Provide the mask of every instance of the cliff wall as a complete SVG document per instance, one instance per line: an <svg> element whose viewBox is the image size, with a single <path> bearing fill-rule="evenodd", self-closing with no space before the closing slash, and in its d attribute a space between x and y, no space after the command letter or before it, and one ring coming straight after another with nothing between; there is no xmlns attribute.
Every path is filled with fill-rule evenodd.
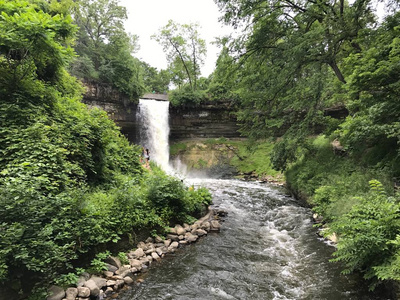
<svg viewBox="0 0 400 300"><path fill-rule="evenodd" d="M217 138L222 137L231 138L240 136L233 112L233 108L229 107L228 103L219 103L218 105L208 104L193 108L177 108L170 106L169 116L170 130L170 140L175 141L191 138ZM111 119L113 119L120 128L123 134L133 143L138 143L138 132L141 125L136 121L137 104L129 100L128 97L121 94L108 85L95 83L85 83L86 89L86 93L82 101L90 107L98 107L106 111ZM165 95L156 95L147 94L143 98L162 100L166 99Z"/></svg>

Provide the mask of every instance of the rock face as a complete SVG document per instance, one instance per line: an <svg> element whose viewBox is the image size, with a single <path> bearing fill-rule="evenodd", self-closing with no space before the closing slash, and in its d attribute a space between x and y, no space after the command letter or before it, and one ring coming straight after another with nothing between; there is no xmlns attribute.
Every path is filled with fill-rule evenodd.
<svg viewBox="0 0 400 300"><path fill-rule="evenodd" d="M233 115L234 108L230 107L228 102L224 103L212 104L205 104L199 107L190 108L174 107L170 106L170 140L179 140L187 138L217 138L222 137L231 138L240 136L236 119ZM85 82L86 92L82 101L90 107L97 107L106 111L110 118L114 120L128 140L134 143L138 143L139 139L139 125L136 119L137 106L137 101L132 101L126 96L120 93L108 85L104 84ZM147 99L166 100L166 95L158 94L147 94L141 97Z"/></svg>
<svg viewBox="0 0 400 300"><path fill-rule="evenodd" d="M180 108L170 107L170 140L175 141L190 138L221 138L219 137L231 138L240 137L240 133L238 131L237 121L233 114L234 109L229 106L228 103L220 103L216 105L204 105L194 108Z"/></svg>

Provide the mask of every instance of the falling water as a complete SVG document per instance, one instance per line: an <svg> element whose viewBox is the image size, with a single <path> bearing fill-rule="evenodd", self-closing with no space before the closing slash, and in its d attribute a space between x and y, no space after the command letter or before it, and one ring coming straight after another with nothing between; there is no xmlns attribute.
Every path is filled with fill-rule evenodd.
<svg viewBox="0 0 400 300"><path fill-rule="evenodd" d="M139 132L140 136L140 143L144 148L148 148L150 152L150 159L159 165L165 171L169 170L169 145L168 141L169 135L169 101L163 101L140 99L137 114L138 123L141 124Z"/></svg>

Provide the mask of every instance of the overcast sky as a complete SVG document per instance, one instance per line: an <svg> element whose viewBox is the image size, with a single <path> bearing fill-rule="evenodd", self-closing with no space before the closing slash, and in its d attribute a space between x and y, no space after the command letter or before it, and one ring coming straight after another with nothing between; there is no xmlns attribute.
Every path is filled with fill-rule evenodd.
<svg viewBox="0 0 400 300"><path fill-rule="evenodd" d="M126 7L128 12L128 20L125 25L127 31L139 36L140 51L134 55L159 70L167 68L167 62L161 46L155 41L150 39L150 36L157 33L161 27L165 27L170 19L178 23L183 24L197 23L201 26L200 30L200 36L207 42L207 56L205 64L202 68L202 76L207 77L214 69L217 57L220 50L215 46L210 44L216 37L225 35L229 33L230 29L217 21L221 15L216 4L211 0L120 0L120 4Z"/></svg>

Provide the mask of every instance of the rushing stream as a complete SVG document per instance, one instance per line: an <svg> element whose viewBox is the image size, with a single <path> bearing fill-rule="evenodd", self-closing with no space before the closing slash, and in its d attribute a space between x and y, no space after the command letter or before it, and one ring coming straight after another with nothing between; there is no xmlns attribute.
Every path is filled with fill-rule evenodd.
<svg viewBox="0 0 400 300"><path fill-rule="evenodd" d="M339 265L329 262L330 256L334 248L318 237L312 225L310 210L301 206L295 199L287 196L278 188L266 184L233 180L209 180L191 180L190 184L205 186L212 192L215 205L228 212L220 233L210 234L196 243L183 248L173 255L169 255L160 262L153 264L143 276L144 282L121 295L123 300L144 299L204 300L223 299L327 299L331 300L352 299L390 299L384 296L370 294L366 285L358 277L340 275Z"/></svg>

